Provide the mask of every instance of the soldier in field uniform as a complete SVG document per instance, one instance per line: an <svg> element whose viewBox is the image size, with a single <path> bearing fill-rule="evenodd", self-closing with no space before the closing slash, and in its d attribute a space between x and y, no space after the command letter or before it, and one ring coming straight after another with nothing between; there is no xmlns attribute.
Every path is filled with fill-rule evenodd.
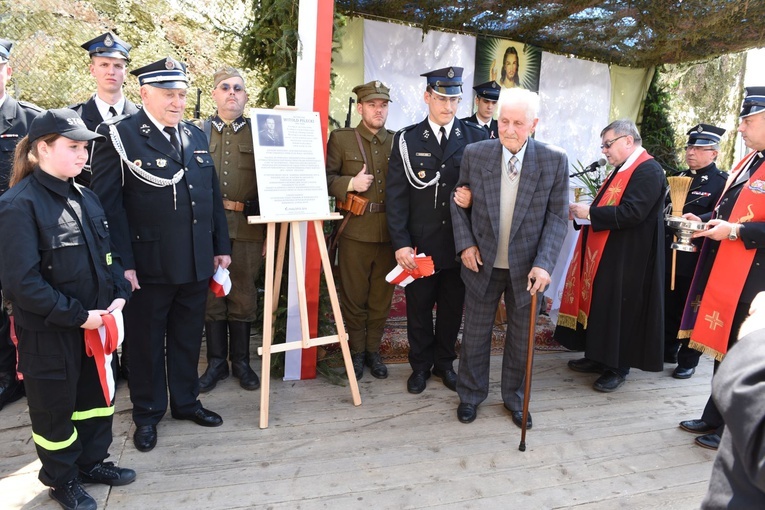
<svg viewBox="0 0 765 510"><path fill-rule="evenodd" d="M385 185L394 132L385 129L390 98L389 89L378 80L354 87L353 91L357 96L357 110L363 119L356 127L335 130L330 135L327 152L327 173L329 192L339 201L345 201L349 192L356 192L370 201L362 215L351 217L341 232L339 243L340 301L348 333L356 379L362 378L365 363L373 376L382 379L388 376L387 368L381 359L379 349L386 320L389 314L394 287L385 280L386 274L396 265L386 219Z"/></svg>

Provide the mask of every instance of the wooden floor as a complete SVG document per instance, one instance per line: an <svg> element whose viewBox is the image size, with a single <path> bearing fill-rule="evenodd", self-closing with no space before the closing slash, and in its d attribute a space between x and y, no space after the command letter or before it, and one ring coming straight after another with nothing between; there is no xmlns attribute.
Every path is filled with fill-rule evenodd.
<svg viewBox="0 0 765 510"><path fill-rule="evenodd" d="M110 459L139 472L136 482L126 487L87 486L101 508L114 509L393 509L412 508L615 509L696 509L705 494L715 452L693 446L693 436L677 428L679 420L698 418L708 395L713 363L704 357L695 377L685 381L673 380L669 364L662 374L633 371L625 385L613 394L600 394L590 388L595 376L569 371L566 361L580 356L573 353L537 353L531 407L535 427L527 433L527 452L519 452L520 429L513 425L498 396L500 357L492 357L491 392L473 424L465 425L456 420L457 396L432 377L424 394L410 396L405 389L409 365L391 365L387 380L376 380L366 373L360 382L362 406L353 407L349 387L331 385L324 379L294 382L272 381L270 428L258 428L259 392L246 392L230 377L201 398L205 406L222 414L225 422L220 428L207 429L166 416L158 426L159 440L155 450L142 454L133 447L129 396L124 385L119 388ZM26 403L25 398L0 411L0 506L4 509L58 508L37 478L39 466L31 439Z"/></svg>

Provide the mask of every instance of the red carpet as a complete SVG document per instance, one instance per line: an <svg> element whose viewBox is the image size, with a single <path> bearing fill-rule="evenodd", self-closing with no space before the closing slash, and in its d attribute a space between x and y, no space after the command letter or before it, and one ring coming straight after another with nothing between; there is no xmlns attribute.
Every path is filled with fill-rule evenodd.
<svg viewBox="0 0 765 510"><path fill-rule="evenodd" d="M401 287L396 287L394 294L390 315L386 323L385 331L380 349L383 359L390 363L407 363L408 349L408 343L406 331L406 309L404 291ZM536 351L563 351L567 350L552 339L555 326L546 315L539 315L537 320L535 346ZM501 354L503 350L505 329L505 324L495 325L492 340L492 354ZM458 340L457 350L459 353L459 344L461 340L461 331ZM549 306L549 299L546 304Z"/></svg>

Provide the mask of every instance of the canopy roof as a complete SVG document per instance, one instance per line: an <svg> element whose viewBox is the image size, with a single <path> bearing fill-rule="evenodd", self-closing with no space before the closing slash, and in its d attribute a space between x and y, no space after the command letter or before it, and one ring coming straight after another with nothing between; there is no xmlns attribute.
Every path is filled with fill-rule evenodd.
<svg viewBox="0 0 765 510"><path fill-rule="evenodd" d="M438 28L493 37L500 37L537 46L548 51L624 66L639 67L701 60L765 45L765 0L638 0L626 1L570 0L557 2L521 0L433 0L417 1L395 0L336 0L337 9L346 14L382 18L421 25L426 30Z"/></svg>

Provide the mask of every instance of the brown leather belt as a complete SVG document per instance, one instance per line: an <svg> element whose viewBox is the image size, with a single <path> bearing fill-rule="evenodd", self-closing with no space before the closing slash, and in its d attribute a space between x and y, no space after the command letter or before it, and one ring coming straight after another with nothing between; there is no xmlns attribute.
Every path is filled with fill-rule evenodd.
<svg viewBox="0 0 765 510"><path fill-rule="evenodd" d="M223 205L224 209L239 212L243 212L245 205L245 203L241 202L232 201L223 199Z"/></svg>
<svg viewBox="0 0 765 510"><path fill-rule="evenodd" d="M385 204L383 203L373 203L371 202L367 205L366 212L375 213L384 213L386 209Z"/></svg>

